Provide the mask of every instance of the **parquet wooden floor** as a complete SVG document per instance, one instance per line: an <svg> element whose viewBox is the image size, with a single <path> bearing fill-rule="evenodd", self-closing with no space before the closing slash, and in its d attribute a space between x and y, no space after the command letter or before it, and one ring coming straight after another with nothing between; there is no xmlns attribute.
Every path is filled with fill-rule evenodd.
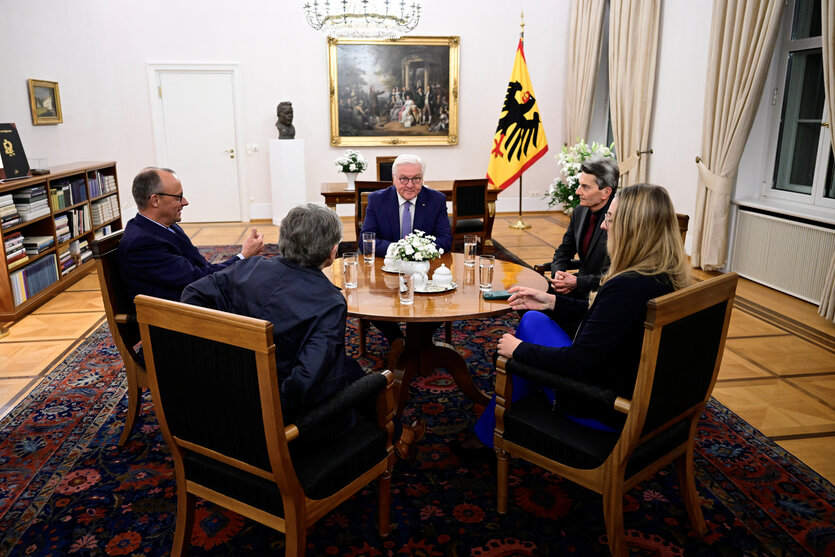
<svg viewBox="0 0 835 557"><path fill-rule="evenodd" d="M723 363L714 393L717 399L831 481L835 483L835 324L818 316L813 305L744 279L739 286ZM50 369L94 330L105 319L97 279L93 271L66 291L10 327L11 334L0 342L0 417L4 415L30 391ZM519 218L515 215L497 215L492 236L505 247L530 264L549 261L564 232L567 218L557 213L525 214L524 221L533 226L528 230L509 229ZM269 243L277 241L278 228L268 223L215 223L211 224L184 224L183 227L197 245L240 244L253 225L263 232ZM344 219L345 240L355 240L353 221ZM693 271L696 278L705 278L709 273Z"/></svg>

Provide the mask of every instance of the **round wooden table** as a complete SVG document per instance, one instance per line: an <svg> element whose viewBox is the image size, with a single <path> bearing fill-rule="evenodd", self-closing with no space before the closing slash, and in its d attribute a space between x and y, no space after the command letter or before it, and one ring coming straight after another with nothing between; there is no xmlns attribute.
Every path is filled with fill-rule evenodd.
<svg viewBox="0 0 835 557"><path fill-rule="evenodd" d="M388 362L395 375L395 394L397 401L397 416L401 416L408 398L409 386L416 375L427 375L437 368L447 369L463 393L476 403L486 404L490 399L475 386L464 358L449 344L432 339L439 322L482 318L512 311L507 301L485 301L477 281L477 267L466 268L463 254L449 253L431 262L429 277L442 263L451 269L457 287L449 292L427 294L415 293L413 305L402 305L398 298L398 274L382 271L383 259L376 257L373 265L365 262L360 254L358 288L345 289L342 260L338 259L323 271L333 283L341 288L347 301L349 315L368 320L406 322L405 342L395 342L389 353ZM492 290L505 290L516 284L546 290L547 280L533 270L514 263L496 259Z"/></svg>

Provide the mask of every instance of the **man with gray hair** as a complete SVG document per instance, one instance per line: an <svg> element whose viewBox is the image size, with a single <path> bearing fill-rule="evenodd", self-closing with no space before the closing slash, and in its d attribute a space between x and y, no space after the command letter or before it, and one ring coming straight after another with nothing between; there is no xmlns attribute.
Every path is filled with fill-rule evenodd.
<svg viewBox="0 0 835 557"><path fill-rule="evenodd" d="M177 301L184 287L191 282L260 252L263 246L263 236L254 228L244 243L241 253L223 262L214 264L208 263L178 224L182 216L182 209L189 204L185 196L182 184L173 170L149 167L142 170L133 180L132 193L138 209L138 214L126 224L123 236L118 247L118 258L121 275L128 296L132 299L139 293Z"/></svg>
<svg viewBox="0 0 835 557"><path fill-rule="evenodd" d="M364 375L363 368L345 352L347 303L343 293L321 271L335 260L343 229L341 220L334 211L324 206L308 203L292 208L280 223L278 246L281 255L271 258L255 257L203 278L185 288L181 302L267 320L273 324L277 369L282 410L285 423L289 423L310 408ZM409 427L396 426L397 440L394 448L402 459L411 454L411 444L423 436L425 425L416 423ZM346 416L344 420L329 425L328 431L335 434L351 427L354 417Z"/></svg>
<svg viewBox="0 0 835 557"><path fill-rule="evenodd" d="M617 162L611 159L595 156L581 163L579 183L575 193L580 199L580 204L572 213L568 227L561 244L555 251L551 266L552 276L550 282L553 292L587 301L590 292L598 288L603 270L608 267L607 242L607 234L600 226L616 193L619 179L619 172ZM575 255L579 258L580 266L578 272L574 274L567 272ZM580 321L574 323L560 322L565 331L572 335Z"/></svg>
<svg viewBox="0 0 835 557"><path fill-rule="evenodd" d="M286 423L306 409L365 374L359 365L345 353L347 303L342 293L321 271L336 259L338 245L342 237L342 224L335 212L325 207L308 203L292 208L280 223L279 250L281 255L272 258L254 257L198 280L185 288L181 301L196 305L267 320L273 323L277 367L282 407Z"/></svg>

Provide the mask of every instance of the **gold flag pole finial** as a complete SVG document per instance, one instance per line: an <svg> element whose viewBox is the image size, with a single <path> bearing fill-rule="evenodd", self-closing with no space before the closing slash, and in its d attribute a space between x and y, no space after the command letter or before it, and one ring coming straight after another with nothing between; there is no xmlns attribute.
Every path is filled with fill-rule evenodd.
<svg viewBox="0 0 835 557"><path fill-rule="evenodd" d="M520 24L521 29L520 32L520 39L524 41L524 29L525 25L524 20L524 11L522 10L520 14L521 19Z"/></svg>

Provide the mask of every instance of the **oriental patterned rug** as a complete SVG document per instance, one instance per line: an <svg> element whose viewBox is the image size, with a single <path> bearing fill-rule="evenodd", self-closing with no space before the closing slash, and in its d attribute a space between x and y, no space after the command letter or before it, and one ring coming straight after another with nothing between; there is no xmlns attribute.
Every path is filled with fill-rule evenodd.
<svg viewBox="0 0 835 557"><path fill-rule="evenodd" d="M124 449L116 447L127 406L121 362L105 324L59 365L30 396L0 423L0 555L166 555L171 547L177 502L171 457L154 417L150 394L145 393L138 427ZM489 464L460 463L447 447L450 441L468 436L478 410L458 392L449 376L443 370L415 382L407 413L424 415L430 428L414 465L397 464L392 483L392 534L381 540L375 529L377 513L373 484L315 524L308 535L308 555L443 556L608 555L600 496L518 460L512 463L509 513L501 517L495 510L495 472ZM625 525L632 555L835 555L835 488L717 402L711 401L700 423L696 454L697 483L709 532L704 540L692 533L672 465L630 491L625 498ZM214 505L200 503L195 522L191 555L262 555L283 552L284 536ZM501 333L515 329L517 318L513 316L455 323L454 337L481 388L492 391L490 356ZM369 334L370 356L359 361L368 369L381 369L384 343L374 329ZM356 321L349 321L349 346L356 346Z"/></svg>
<svg viewBox="0 0 835 557"><path fill-rule="evenodd" d="M127 407L121 362L105 324L68 356L39 386L0 423L0 555L167 555L172 543L176 505L172 460L154 417L150 394L144 393L139 424L125 448L116 447ZM461 463L447 448L450 441L468 436L479 409L459 393L450 377L442 370L414 382L406 416L421 414L430 426L414 465L398 463L392 481L392 533L382 540L376 532L376 498L371 485L315 524L308 536L308 555L445 556L608 555L600 496L525 463L515 460L511 468L510 509L503 517L495 511L495 470L488 464ZM632 555L835 555L835 487L713 399L700 421L696 451L697 483L709 532L704 540L693 534L679 493L675 470L670 466L626 494L624 522ZM283 535L211 504L200 503L192 536L192 555L259 555L283 552ZM455 323L453 341L465 357L479 387L492 392L493 374L489 359L501 334L515 329L517 317L513 316ZM383 367L384 342L373 327L368 336L369 356L359 361L369 371ZM236 254L234 245L201 248L212 261ZM349 320L348 347L357 347L356 320ZM516 259L498 244L497 255ZM276 246L271 243L264 252L273 256Z"/></svg>

